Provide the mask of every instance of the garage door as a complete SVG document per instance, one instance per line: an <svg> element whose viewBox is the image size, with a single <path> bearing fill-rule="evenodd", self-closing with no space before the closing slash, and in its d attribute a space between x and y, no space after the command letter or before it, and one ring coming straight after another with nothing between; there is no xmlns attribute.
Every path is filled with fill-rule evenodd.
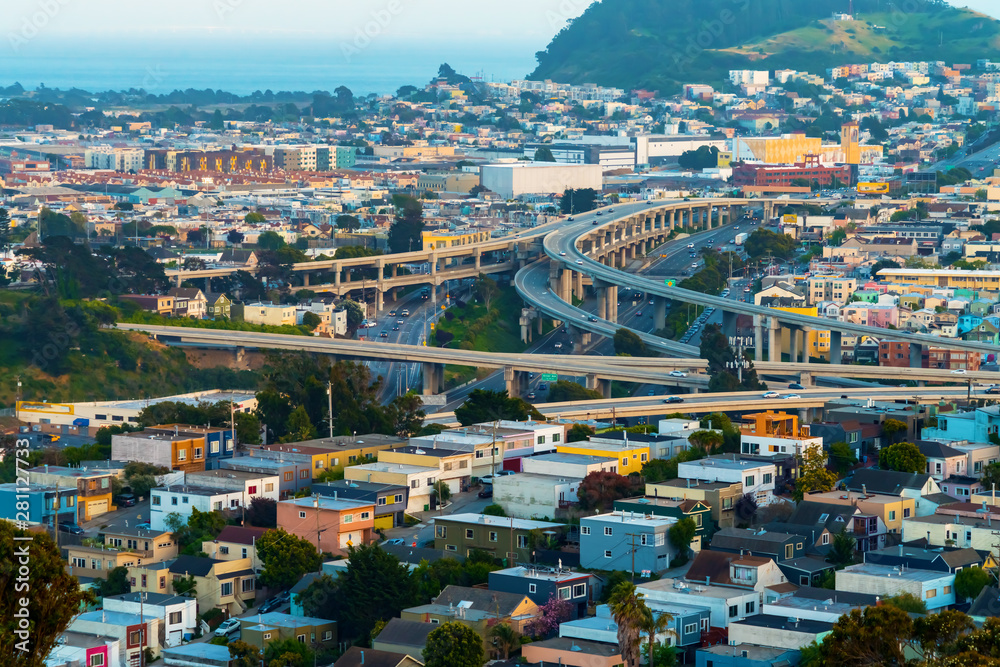
<svg viewBox="0 0 1000 667"><path fill-rule="evenodd" d="M93 501L87 504L87 510L91 518L95 517L101 514L108 512L108 500Z"/></svg>

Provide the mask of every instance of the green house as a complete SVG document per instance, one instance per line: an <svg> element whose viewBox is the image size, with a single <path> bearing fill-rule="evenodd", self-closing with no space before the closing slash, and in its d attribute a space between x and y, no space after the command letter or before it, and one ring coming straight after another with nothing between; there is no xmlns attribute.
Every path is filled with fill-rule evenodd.
<svg viewBox="0 0 1000 667"><path fill-rule="evenodd" d="M710 536L718 529L711 515L711 507L703 501L691 499L656 497L637 497L614 501L614 511L631 512L636 514L669 517L678 519L689 518L693 519L697 528L696 537L703 539Z"/></svg>

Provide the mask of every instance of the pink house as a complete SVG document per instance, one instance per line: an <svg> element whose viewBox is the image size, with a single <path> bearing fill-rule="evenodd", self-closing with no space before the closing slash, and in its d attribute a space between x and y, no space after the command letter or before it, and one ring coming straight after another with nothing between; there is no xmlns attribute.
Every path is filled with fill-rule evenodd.
<svg viewBox="0 0 1000 667"><path fill-rule="evenodd" d="M325 496L314 496L280 501L277 505L277 525L290 533L307 540L323 552L339 555L345 554L350 546L372 543L374 530L374 503L341 499Z"/></svg>

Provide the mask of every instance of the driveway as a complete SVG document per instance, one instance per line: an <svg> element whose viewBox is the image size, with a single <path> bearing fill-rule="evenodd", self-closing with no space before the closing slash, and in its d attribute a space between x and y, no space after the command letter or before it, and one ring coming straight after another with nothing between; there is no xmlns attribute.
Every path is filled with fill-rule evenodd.
<svg viewBox="0 0 1000 667"><path fill-rule="evenodd" d="M466 513L481 513L485 507L493 503L493 499L479 499L478 494L478 489L469 492L453 495L449 506L433 511L410 513L416 518L420 519L420 523L409 527L403 526L390 529L385 531L386 539L400 538L405 540L407 545L415 542L419 546L434 540L433 521L435 517Z"/></svg>

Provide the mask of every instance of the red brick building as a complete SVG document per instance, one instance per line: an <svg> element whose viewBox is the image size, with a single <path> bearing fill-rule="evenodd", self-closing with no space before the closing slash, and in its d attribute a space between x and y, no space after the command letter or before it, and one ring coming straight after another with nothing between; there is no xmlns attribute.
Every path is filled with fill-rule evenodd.
<svg viewBox="0 0 1000 667"><path fill-rule="evenodd" d="M797 164L793 166L782 167L755 165L742 163L733 166L733 185L740 187L747 186L772 186L787 187L806 180L810 185L816 182L823 186L831 185L835 178L840 184L849 185L852 181L852 169L850 165L843 165L832 167L827 167L816 165Z"/></svg>

